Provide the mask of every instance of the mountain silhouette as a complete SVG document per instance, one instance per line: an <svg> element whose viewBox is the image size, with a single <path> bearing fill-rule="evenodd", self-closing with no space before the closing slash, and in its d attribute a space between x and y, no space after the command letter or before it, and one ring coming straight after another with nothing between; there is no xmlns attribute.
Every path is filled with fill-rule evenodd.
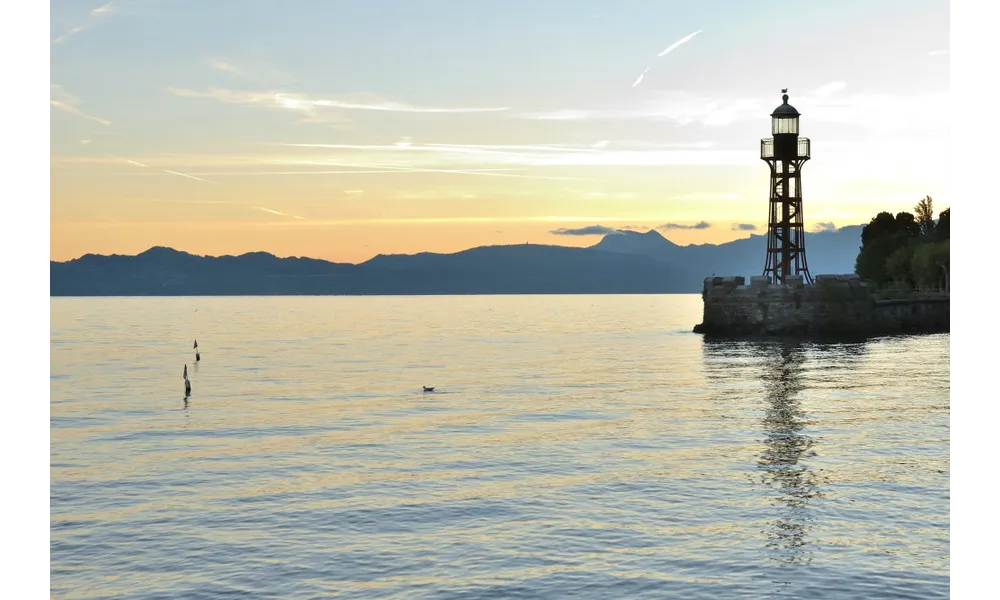
<svg viewBox="0 0 1000 600"><path fill-rule="evenodd" d="M262 251L235 256L201 256L165 247L153 247L137 255L86 255L64 262L50 261L50 296L225 295L341 295L663 293L700 293L704 277L712 275L752 275L762 273L765 254L765 236L757 235L724 244L678 246L655 231L610 233L590 248L532 244L484 246L448 254L379 255L361 264L338 263L301 257L280 258ZM834 231L806 234L807 255L812 273L851 273L860 243L860 225Z"/></svg>
<svg viewBox="0 0 1000 600"><path fill-rule="evenodd" d="M708 276L714 273L718 275L741 275L746 277L762 274L766 252L766 235L755 235L718 245L711 244L679 246L668 240L655 230L644 232L621 231L609 234L591 248L604 251L647 256L666 263L680 265ZM861 225L842 227L834 231L825 231L805 234L806 255L810 272L814 275L822 273L853 273L854 263L861 245ZM700 290L700 279L696 290Z"/></svg>

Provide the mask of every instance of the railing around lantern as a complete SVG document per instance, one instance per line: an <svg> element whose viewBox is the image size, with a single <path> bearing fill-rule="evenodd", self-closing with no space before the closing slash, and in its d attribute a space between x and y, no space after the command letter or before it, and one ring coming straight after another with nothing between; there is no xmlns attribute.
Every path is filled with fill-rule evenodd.
<svg viewBox="0 0 1000 600"><path fill-rule="evenodd" d="M766 159L774 157L774 149L773 138L767 138L761 140L761 151L760 155L761 159Z"/></svg>
<svg viewBox="0 0 1000 600"><path fill-rule="evenodd" d="M800 159L804 158L807 159L811 157L811 146L809 138L804 138L800 137L798 140L798 147L797 152Z"/></svg>
<svg viewBox="0 0 1000 600"><path fill-rule="evenodd" d="M804 138L800 137L797 141L797 158L802 159L807 159L811 158L811 144L809 138ZM774 138L761 139L761 148L760 155L761 159L770 159L774 158Z"/></svg>

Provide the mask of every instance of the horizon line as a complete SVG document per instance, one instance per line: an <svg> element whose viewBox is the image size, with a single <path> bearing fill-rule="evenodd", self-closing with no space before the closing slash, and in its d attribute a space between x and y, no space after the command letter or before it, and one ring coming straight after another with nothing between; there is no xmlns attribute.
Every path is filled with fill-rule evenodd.
<svg viewBox="0 0 1000 600"><path fill-rule="evenodd" d="M253 254L265 254L281 259L294 258L315 260L337 264L361 265L369 259L359 262L339 262L331 260L303 255L288 255L282 256L266 250L254 250L236 254L221 254L217 255L201 254L164 245L154 245L133 254L125 254L119 253L103 254L92 252L86 252L78 256L62 260L55 260L50 257L50 264L55 263L62 264L80 259L86 256L113 257L115 256L133 258L152 250L163 249L200 258L223 258L230 257L237 258ZM558 244L550 244L534 242L495 244L488 244L470 247L452 252L442 252L420 251L407 254L403 253L393 253L387 254L379 252L372 256L414 256L420 254L450 255L480 248L517 246L529 245L578 249L591 249L597 242L589 246L570 246ZM706 243L699 244L691 243L682 245L675 243L656 229L652 228L647 231L632 230L621 228L613 232L606 233L600 236L602 241L606 236L633 233L642 235L655 231L666 240L681 248L707 246L720 246L738 241L755 237L763 237L767 235L766 231L760 233L749 231L749 236L739 238L718 244ZM833 233L851 227L862 226L866 224L860 223L842 226L832 230L827 229L815 231L807 231L806 234L814 234Z"/></svg>

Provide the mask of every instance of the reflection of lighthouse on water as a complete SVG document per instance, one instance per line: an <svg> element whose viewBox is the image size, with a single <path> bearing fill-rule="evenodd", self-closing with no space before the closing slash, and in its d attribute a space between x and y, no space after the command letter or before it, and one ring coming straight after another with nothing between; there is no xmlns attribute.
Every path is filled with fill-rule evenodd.
<svg viewBox="0 0 1000 600"><path fill-rule="evenodd" d="M805 546L812 521L808 503L817 494L815 473L799 461L814 455L811 449L813 441L802 432L805 426L804 417L798 396L803 386L800 380L804 358L802 348L785 346L773 354L763 376L767 405L762 423L765 435L764 448L758 460L758 468L762 471L761 482L777 491L772 505L781 509L779 517L771 523L766 533L768 540L767 546L779 552L778 561L791 563L808 562L810 558Z"/></svg>

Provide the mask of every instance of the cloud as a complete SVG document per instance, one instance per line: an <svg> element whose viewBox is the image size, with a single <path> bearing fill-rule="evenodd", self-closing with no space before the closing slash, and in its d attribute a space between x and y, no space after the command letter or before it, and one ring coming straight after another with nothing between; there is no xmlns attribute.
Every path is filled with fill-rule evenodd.
<svg viewBox="0 0 1000 600"><path fill-rule="evenodd" d="M363 93L324 97L312 97L306 94L280 91L241 91L222 88L211 88L206 91L200 91L170 87L169 91L177 96L195 98L209 98L224 103L258 107L270 109L280 109L298 112L303 116L302 122L310 122L344 126L351 122L341 112L353 110L426 114L437 113L443 114L488 113L508 111L510 107L451 107L419 106L401 102L390 101L374 94Z"/></svg>
<svg viewBox="0 0 1000 600"><path fill-rule="evenodd" d="M506 145L422 144L410 141L404 144L359 145L355 144L286 144L292 148L309 148L328 151L326 158L292 161L301 164L321 164L346 166L341 157L350 155L353 165L363 164L367 161L377 161L373 166L380 166L391 163L404 164L411 168L456 167L470 169L474 166L523 167L614 166L715 165L753 165L758 159L753 152L713 150L710 144L700 142L692 144L622 144L614 149L594 148L589 145ZM379 157L368 158L373 154Z"/></svg>
<svg viewBox="0 0 1000 600"><path fill-rule="evenodd" d="M390 217L347 219L330 219L326 220L310 219L300 221L278 220L266 222L266 226L306 226L313 227L367 224L379 225L384 224L467 224L488 223L492 224L501 223L557 223L590 222L597 220L615 221L621 219L621 216L571 216L565 215L525 216L509 216L498 215L490 216L410 217ZM656 217L646 216L634 216L629 218L638 221L653 221ZM640 228L623 226L615 231L636 230ZM555 235L574 235L562 233ZM588 234L591 235L600 235L600 233Z"/></svg>
<svg viewBox="0 0 1000 600"><path fill-rule="evenodd" d="M81 101L76 97L63 90L58 84L50 84L50 105L54 107L74 115L96 122L105 126L109 126L113 123L105 119L81 111L77 106Z"/></svg>
<svg viewBox="0 0 1000 600"><path fill-rule="evenodd" d="M94 17L115 12L116 12L117 8L112 1L94 9L90 12L90 16Z"/></svg>
<svg viewBox="0 0 1000 600"><path fill-rule="evenodd" d="M554 235L581 236L605 235L620 232L619 229L607 227L599 225L593 225L579 228L560 228L548 232Z"/></svg>
<svg viewBox="0 0 1000 600"><path fill-rule="evenodd" d="M147 167L147 165L136 161L130 160L129 160L124 161L128 164L145 168Z"/></svg>
<svg viewBox="0 0 1000 600"><path fill-rule="evenodd" d="M936 50L928 52L928 56L932 56L947 55L949 54L949 50L944 49L946 50Z"/></svg>
<svg viewBox="0 0 1000 600"><path fill-rule="evenodd" d="M833 222L818 222L814 225L813 230L815 232L832 232L838 230Z"/></svg>
<svg viewBox="0 0 1000 600"><path fill-rule="evenodd" d="M598 199L633 199L639 196L638 194L631 192L612 192L590 191L582 191L578 193L585 198Z"/></svg>
<svg viewBox="0 0 1000 600"><path fill-rule="evenodd" d="M50 44L57 45L62 44L68 41L80 33L93 27L97 19L104 17L117 12L119 7L113 2L108 2L89 11L88 22L83 25L74 27L52 40Z"/></svg>
<svg viewBox="0 0 1000 600"><path fill-rule="evenodd" d="M647 121L672 123L681 126L697 125L709 128L719 128L750 121L758 122L773 110L780 100L773 96L710 95L673 90L649 92L641 97L630 97L611 106L589 107L569 107L546 111L526 111L514 113L514 117L524 119L575 122ZM860 126L879 133L902 132L912 133L916 129L948 127L939 120L926 119L926 115L945 112L951 101L949 92L936 90L906 95L858 92L849 93L847 83L835 80L799 95L792 94L791 103L804 113L810 122Z"/></svg>
<svg viewBox="0 0 1000 600"><path fill-rule="evenodd" d="M255 154L178 154L167 157L135 156L130 159L159 168L174 169L202 177L314 176L438 173L462 176L588 182L587 187L577 187L574 193L582 197L627 199L636 197L634 190L607 188L613 184L603 178L608 172L596 167L644 167L702 165L756 165L758 160L754 152L714 150L711 143L688 144L617 142L611 147L596 149L587 144L496 145L424 144L411 141L409 145L384 144L312 144L284 143ZM127 159L102 156L53 156L53 164L123 164ZM707 191L670 196L676 201L731 200L741 198L739 194ZM576 176L563 175L566 168L593 167ZM347 184L343 187L364 187L356 184Z"/></svg>
<svg viewBox="0 0 1000 600"><path fill-rule="evenodd" d="M743 223L737 223L733 224L731 229L734 231L757 231L757 226L753 224Z"/></svg>
<svg viewBox="0 0 1000 600"><path fill-rule="evenodd" d="M261 63L249 65L238 65L229 60L222 58L209 58L205 61L209 67L249 81L264 84L290 84L296 82L294 77L266 63Z"/></svg>
<svg viewBox="0 0 1000 600"><path fill-rule="evenodd" d="M679 229L686 230L697 230L709 228L711 225L707 222L701 221L693 225L687 225L675 223L667 223L656 227L653 229L662 230L675 230Z"/></svg>
<svg viewBox="0 0 1000 600"><path fill-rule="evenodd" d="M208 65L213 68L219 70L235 74L241 74L240 70L226 61L218 59L208 59Z"/></svg>

